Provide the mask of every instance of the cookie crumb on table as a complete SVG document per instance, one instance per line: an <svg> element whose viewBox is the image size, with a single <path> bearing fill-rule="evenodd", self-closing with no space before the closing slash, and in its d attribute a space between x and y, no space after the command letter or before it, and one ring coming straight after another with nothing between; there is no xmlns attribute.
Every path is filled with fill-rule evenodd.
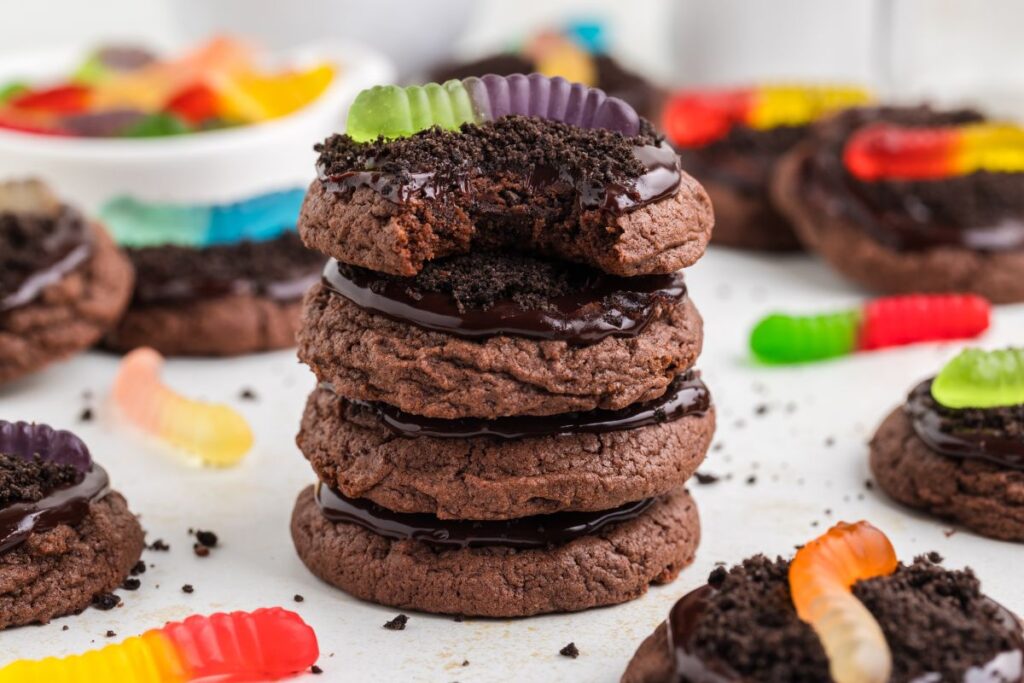
<svg viewBox="0 0 1024 683"><path fill-rule="evenodd" d="M187 594L192 594L194 591L194 587L190 584L184 584L182 587L182 591Z"/></svg>
<svg viewBox="0 0 1024 683"><path fill-rule="evenodd" d="M400 614L393 619L387 622L383 626L384 629L396 631L404 630L409 619L407 615L403 614Z"/></svg>
<svg viewBox="0 0 1024 683"><path fill-rule="evenodd" d="M115 594L111 593L102 593L93 597L92 604L95 608L106 611L118 606L121 602L121 598Z"/></svg>
<svg viewBox="0 0 1024 683"><path fill-rule="evenodd" d="M580 653L577 647L574 642L570 642L559 651L560 656L568 657L574 659L578 657Z"/></svg>

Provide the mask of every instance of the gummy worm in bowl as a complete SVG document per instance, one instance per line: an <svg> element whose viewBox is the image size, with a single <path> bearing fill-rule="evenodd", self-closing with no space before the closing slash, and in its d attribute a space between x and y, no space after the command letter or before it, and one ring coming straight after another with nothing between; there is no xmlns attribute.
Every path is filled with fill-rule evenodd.
<svg viewBox="0 0 1024 683"><path fill-rule="evenodd" d="M887 683L892 670L892 656L881 628L870 612L850 591L856 582L893 573L899 563L890 540L877 528L863 521L854 524L840 523L798 551L789 568L789 582L792 601L799 617L811 626L817 634L828 657L830 672L835 683Z"/></svg>
<svg viewBox="0 0 1024 683"><path fill-rule="evenodd" d="M817 315L799 316L772 314L761 320L751 333L750 346L756 358L767 363L798 363L838 357L864 350L873 350L915 343L977 337L989 327L991 305L985 298L969 294L930 294L883 297L869 301L862 308Z"/></svg>
<svg viewBox="0 0 1024 683"><path fill-rule="evenodd" d="M939 404L949 408L994 408L1024 404L1024 348L1010 348L990 351L978 349L966 349L948 363L933 380L931 387L932 396Z"/></svg>
<svg viewBox="0 0 1024 683"><path fill-rule="evenodd" d="M199 456L205 464L216 466L229 466L237 463L249 450L253 443L253 434L248 424L241 415L226 405L206 403L187 398L175 392L163 384L159 374L165 359L152 348L139 348L125 355L112 388L114 401L124 415L138 426L177 447Z"/></svg>
<svg viewBox="0 0 1024 683"><path fill-rule="evenodd" d="M640 133L640 117L632 107L620 99L606 95L602 90L556 77L534 73L529 75L517 74L506 76L488 75L419 86L378 86L362 91L349 109L346 133L357 142L406 137L435 126L455 131L464 124L477 124L511 115L537 117L589 129L606 129L630 137Z"/></svg>
<svg viewBox="0 0 1024 683"><path fill-rule="evenodd" d="M43 682L88 683L99 681L142 683L183 683L201 680L271 680L293 675L310 668L319 658L317 638L313 630L297 614L277 607L245 612L219 613L207 616L191 616L180 622L173 622L113 645L62 658L52 657L40 660L18 660L0 669L0 683L16 683Z"/></svg>

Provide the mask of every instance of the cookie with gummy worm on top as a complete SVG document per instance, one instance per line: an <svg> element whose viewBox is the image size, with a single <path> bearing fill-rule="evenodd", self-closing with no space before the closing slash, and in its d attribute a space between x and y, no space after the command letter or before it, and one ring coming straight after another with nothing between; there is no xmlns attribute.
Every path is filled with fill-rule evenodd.
<svg viewBox="0 0 1024 683"><path fill-rule="evenodd" d="M127 305L133 282L132 266L101 226L83 216L77 209L64 203L39 181L23 180L0 183L0 384L22 377L92 346L119 318Z"/></svg>
<svg viewBox="0 0 1024 683"><path fill-rule="evenodd" d="M838 273L871 290L888 293L957 291L977 293L997 303L1024 301L1024 283L1018 275L1024 267L1024 130L1016 125L986 120L980 113L967 110L941 111L923 107L880 107L851 109L816 125L813 136L792 150L779 162L773 181L773 195L806 247L822 256Z"/></svg>
<svg viewBox="0 0 1024 683"><path fill-rule="evenodd" d="M46 622L56 617L81 612L99 596L119 587L140 558L144 544L143 531L121 494L111 489L107 472L93 460L87 447L76 435L41 424L0 421L0 628Z"/></svg>
<svg viewBox="0 0 1024 683"><path fill-rule="evenodd" d="M904 404L886 416L870 443L870 465L879 487L895 500L935 516L958 522L977 533L1003 540L1024 542L1024 349L1012 348L992 351L967 349L948 363L935 377L922 381L911 390Z"/></svg>
<svg viewBox="0 0 1024 683"><path fill-rule="evenodd" d="M799 549L791 560L756 555L730 568L718 567L710 575L706 585L685 595L671 610L667 619L641 644L622 677L622 683L723 683L729 681L872 683L982 682L1019 683L1024 680L1024 634L1018 617L982 592L980 582L970 569L953 570L942 567L940 554L933 552L905 564L899 561L890 540L879 530L865 522L841 523Z"/></svg>
<svg viewBox="0 0 1024 683"><path fill-rule="evenodd" d="M865 104L870 98L868 91L857 87L833 85L763 85L745 87L680 90L670 97L661 115L661 123L670 141L679 152L683 164L705 187L712 199L716 215L715 244L760 251L788 251L800 249L800 244L787 217L780 213L769 192L772 173L781 156L811 134L811 126L816 120L848 107Z"/></svg>

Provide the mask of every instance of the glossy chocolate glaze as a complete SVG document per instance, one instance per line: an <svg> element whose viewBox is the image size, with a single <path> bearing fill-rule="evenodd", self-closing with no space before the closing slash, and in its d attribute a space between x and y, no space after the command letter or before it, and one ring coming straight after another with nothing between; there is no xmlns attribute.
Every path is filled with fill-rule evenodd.
<svg viewBox="0 0 1024 683"><path fill-rule="evenodd" d="M607 526L633 519L642 514L656 502L654 498L627 504L613 510L592 512L564 512L507 520L472 521L466 520L441 520L430 514L393 512L364 499L353 499L343 496L318 481L315 497L322 513L331 522L356 524L378 535L397 540L417 540L440 548L458 549L492 546L501 546L522 549L544 548L567 543L578 538L596 533Z"/></svg>
<svg viewBox="0 0 1024 683"><path fill-rule="evenodd" d="M592 344L608 336L636 336L660 313L663 305L681 301L687 294L682 273L623 278L592 271L579 293L551 298L549 310L525 309L513 301L501 301L487 309L460 311L450 296L442 293L413 291L404 279L382 276L372 271L341 263L333 259L324 268L323 281L326 287L350 300L362 309L420 327L471 339L478 339L503 334L546 340L560 340L575 344Z"/></svg>
<svg viewBox="0 0 1024 683"><path fill-rule="evenodd" d="M536 166L529 170L526 178L527 186L532 190L558 182L568 185L577 192L581 209L596 209L615 214L626 213L674 194L681 181L678 158L674 150L666 142L660 145L642 145L633 147L633 154L646 170L643 174L627 183L595 183L576 177L564 169L548 166ZM367 187L395 204L405 204L415 199L438 199L450 193L472 195L472 174L468 171L454 180L438 181L433 172L412 172L400 175L369 170L355 170L328 175L322 166L317 167L320 180L329 191L347 194L360 187Z"/></svg>
<svg viewBox="0 0 1024 683"><path fill-rule="evenodd" d="M690 371L676 378L661 397L618 410L599 410L558 414L547 416L512 416L489 420L466 418L445 420L420 416L405 412L388 404L347 399L355 408L373 413L393 432L403 437L421 437L460 439L482 437L514 439L581 433L600 433L638 428L677 420L689 416L705 414L711 405L710 393L696 372Z"/></svg>
<svg viewBox="0 0 1024 683"><path fill-rule="evenodd" d="M808 201L816 203L828 214L850 220L881 244L896 251L919 251L944 246L964 248L977 251L1002 251L1024 249L1024 215L1013 211L985 225L959 225L937 220L924 202L915 197L913 182L886 180L879 181L904 197L903 206L898 209L878 207L872 199L871 185L854 178L846 169L842 158L845 144L854 131L867 124L883 121L906 125L948 125L980 120L980 114L968 111L937 112L924 108L868 108L848 111L822 126L817 144L803 162L800 175L800 189ZM985 174L922 182L945 184L954 194L967 183L985 182Z"/></svg>
<svg viewBox="0 0 1024 683"><path fill-rule="evenodd" d="M917 385L908 397L905 409L912 422L915 433L931 450L949 457L986 460L1002 467L1024 470L1024 432L1015 435L1006 433L1005 428L1000 428L1001 420L995 409L956 410L940 406L931 395L932 380L928 379ZM1024 428L1024 406L1009 408L1017 412L1017 416ZM977 421L988 421L988 417L995 423L992 427L981 428Z"/></svg>
<svg viewBox="0 0 1024 683"><path fill-rule="evenodd" d="M109 491L109 479L105 469L93 463L76 484L54 490L40 500L33 503L15 503L0 510L0 555L17 547L33 533L48 531L62 524L77 526L89 512L90 504L103 498Z"/></svg>
<svg viewBox="0 0 1024 683"><path fill-rule="evenodd" d="M693 651L692 646L698 623L708 609L715 590L711 585L705 585L681 597L671 610L667 622L669 648L675 668L670 679L676 683L741 683L745 680L723 662L711 662L705 660ZM985 664L968 669L962 678L962 683L1024 683L1024 650L1019 649L1001 653ZM997 608L1000 619L1007 628L1020 634L1021 628L1019 620L1007 609L993 602ZM928 674L914 679L909 683L936 683L942 679L936 674ZM1019 641L1024 645L1024 637L1018 637Z"/></svg>
<svg viewBox="0 0 1024 683"><path fill-rule="evenodd" d="M28 304L37 298L44 289L58 282L86 262L92 254L92 240L88 224L78 212L68 207L61 207L60 212L52 219L55 223L53 233L48 236L40 253L41 259L13 290L5 293L0 290L0 313ZM5 267L2 260L5 251L0 243L0 267Z"/></svg>

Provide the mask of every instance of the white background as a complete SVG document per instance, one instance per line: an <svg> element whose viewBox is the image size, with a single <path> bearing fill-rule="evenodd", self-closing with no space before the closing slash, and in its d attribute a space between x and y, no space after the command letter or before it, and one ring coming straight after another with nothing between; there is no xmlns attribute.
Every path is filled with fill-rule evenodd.
<svg viewBox="0 0 1024 683"><path fill-rule="evenodd" d="M221 472L196 468L119 423L104 400L117 366L115 358L94 352L0 390L0 417L42 421L79 431L141 517L150 539L163 538L173 547L169 553L146 552L145 559L153 564L137 593L122 591L125 606L111 612L91 611L47 625L0 633L0 663L16 658L68 653L105 644L108 628L123 637L192 613L280 604L296 609L318 630L323 654L324 681L616 681L633 651L680 595L702 583L715 562L733 563L755 552L787 554L835 520L869 519L891 535L903 559L936 548L952 566L973 565L990 594L1019 612L1024 611L1024 589L1018 576L1021 546L983 539L961 530L947 537L948 525L897 508L876 490L867 490L866 442L877 424L918 380L935 372L957 350L954 344L883 352L803 368L767 369L750 364L744 346L750 324L771 309L814 311L855 304L863 297L809 257L766 258L713 250L689 275L691 294L706 317L706 348L700 364L719 406L718 444L703 469L732 479L694 489L703 517L704 538L696 564L674 583L628 605L582 613L512 621L467 621L413 614L403 633L380 628L396 611L357 602L311 578L293 554L287 524L295 494L314 478L292 441L312 378L289 351L227 361L172 361L166 379L184 393L232 403L249 418L257 434L255 449L239 467ZM11 50L86 41L112 35L164 41L182 37L184 27L171 5L149 0L47 0L35 3L6 1L0 29L0 47ZM748 44L734 36L671 27L676 10L665 0L623 2L596 3L617 13L616 44L632 62L668 79L684 80L670 59L677 54L689 80L750 77L759 65ZM458 50L470 53L501 42L539 18L595 3L503 2L480 2L470 19L471 36L457 42ZM958 14L953 2L932 2L935 24L958 27L957 40L976 35L967 48L957 41L959 56L1002 65L1009 40L991 41L985 49L971 47L990 35ZM1024 307L1001 307L983 344L990 347L1022 342ZM937 67L950 54L932 48L933 58L913 69L979 84L981 73L1005 81L1006 69L958 69ZM741 30L740 20L767 21L753 9L743 14L717 0L705 21L718 22L721 31ZM223 545L203 560L192 555L188 527L209 528L219 533ZM853 47L840 68L870 69L868 57ZM748 33L754 40L778 41L780 26L766 23L774 30ZM572 640L582 652L577 661L560 657L557 651ZM95 407L99 420L89 424L76 423L84 406ZM258 402L241 401L237 394L247 386L257 391ZM858 24L841 22L851 36L868 35ZM679 12L710 11L689 1ZM191 596L179 590L185 582L196 586ZM251 0L252 13L266 4Z"/></svg>

